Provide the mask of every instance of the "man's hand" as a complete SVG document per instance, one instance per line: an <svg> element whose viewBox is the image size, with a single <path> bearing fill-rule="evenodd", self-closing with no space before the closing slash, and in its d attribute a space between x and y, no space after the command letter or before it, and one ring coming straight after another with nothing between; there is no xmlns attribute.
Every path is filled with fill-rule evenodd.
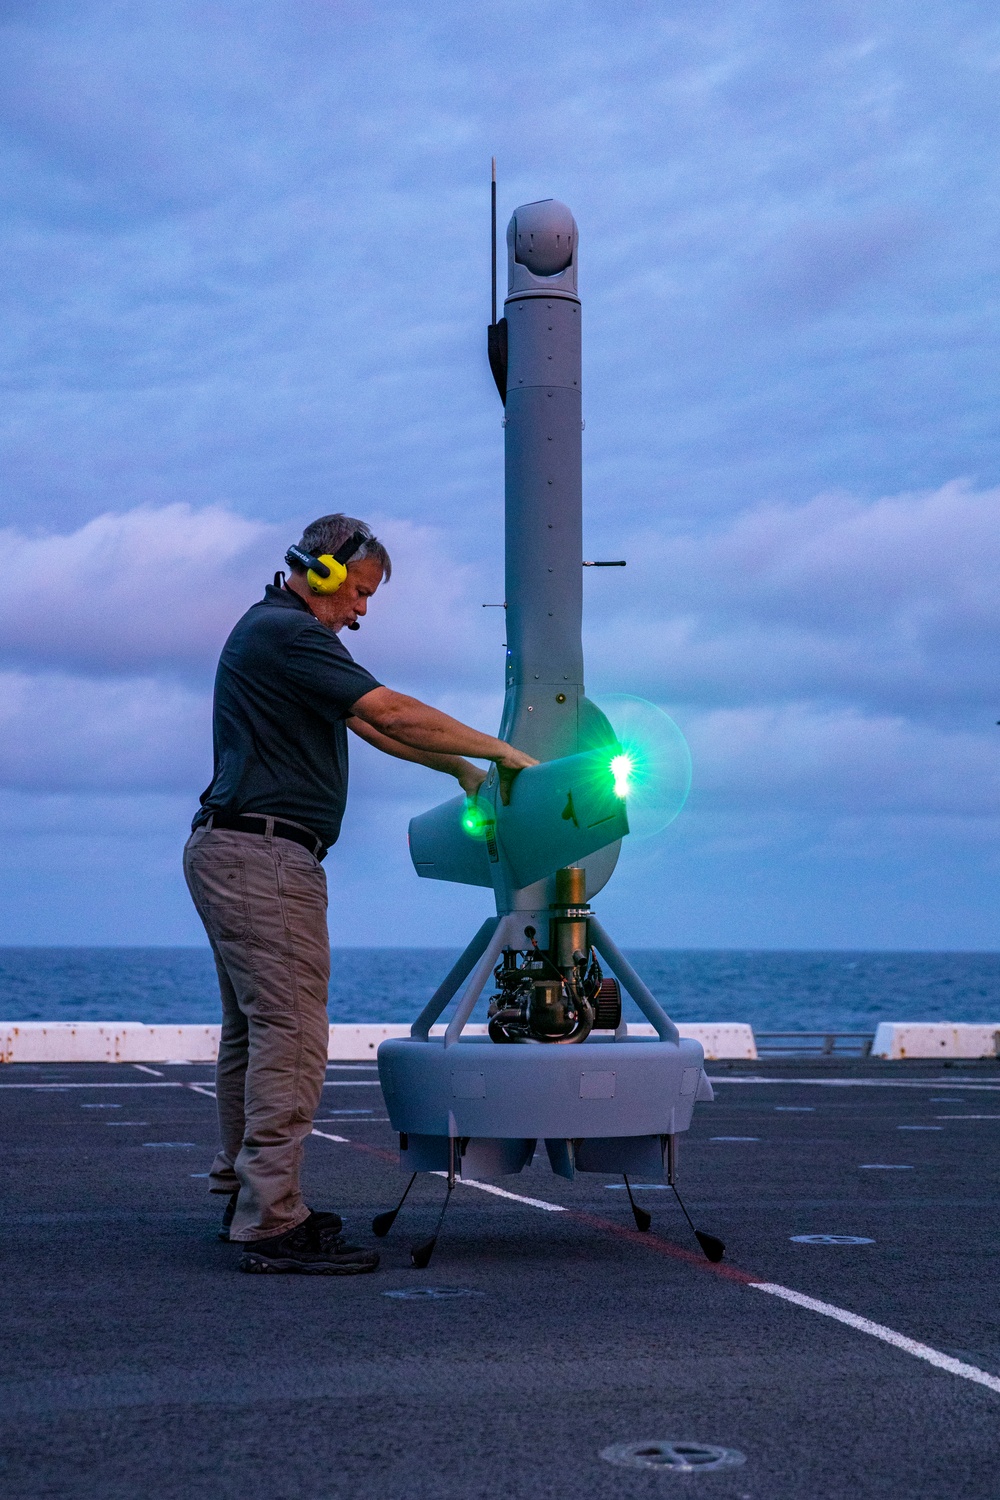
<svg viewBox="0 0 1000 1500"><path fill-rule="evenodd" d="M513 781L521 770L538 764L537 760L510 746L500 742L504 747L503 753L493 757L498 770L501 802L505 806L509 805Z"/></svg>
<svg viewBox="0 0 1000 1500"><path fill-rule="evenodd" d="M509 803L512 782L518 772L538 762L505 742L484 734L417 700L379 686L354 703L349 724L373 744L404 759L412 759L455 775L464 789L468 790L464 777L471 773L479 777L476 786L481 785L482 775L473 767L456 766L455 757L473 756L494 761L499 771L501 800L505 806Z"/></svg>
<svg viewBox="0 0 1000 1500"><path fill-rule="evenodd" d="M463 791L470 797L475 797L479 789L486 778L487 774L484 770L468 761L460 760L453 772Z"/></svg>

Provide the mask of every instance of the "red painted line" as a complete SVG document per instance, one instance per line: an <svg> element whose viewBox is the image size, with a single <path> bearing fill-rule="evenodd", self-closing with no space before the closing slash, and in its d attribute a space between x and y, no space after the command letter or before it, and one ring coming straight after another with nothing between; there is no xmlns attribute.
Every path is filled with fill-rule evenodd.
<svg viewBox="0 0 1000 1500"><path fill-rule="evenodd" d="M766 1280L761 1275L754 1275L734 1266L710 1262L699 1252L690 1251L648 1232L630 1228L585 1212L568 1209L569 1215L576 1220L600 1231L611 1234L671 1259L678 1260L696 1269L745 1285L751 1285Z"/></svg>
<svg viewBox="0 0 1000 1500"><path fill-rule="evenodd" d="M738 1284L749 1285L765 1281L765 1277L749 1273L735 1266L710 1262L699 1252L690 1251L650 1233L629 1228L595 1215L561 1205L568 1216L580 1223L604 1233L608 1233L703 1272L707 1272ZM363 1143L350 1141L352 1148L395 1165L399 1162L395 1153Z"/></svg>
<svg viewBox="0 0 1000 1500"><path fill-rule="evenodd" d="M694 1269L713 1274L723 1279L745 1285L759 1284L767 1279L730 1265L709 1262L703 1255L683 1248L648 1232L630 1228L591 1214L560 1205L570 1217L580 1223L687 1265ZM398 1166L398 1154L366 1143L344 1140L353 1150L375 1157L393 1166Z"/></svg>

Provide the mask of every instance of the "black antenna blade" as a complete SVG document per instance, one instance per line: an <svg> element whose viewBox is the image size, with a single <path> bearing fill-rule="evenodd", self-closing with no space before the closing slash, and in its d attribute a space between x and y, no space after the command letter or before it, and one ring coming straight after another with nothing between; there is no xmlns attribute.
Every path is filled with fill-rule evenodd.
<svg viewBox="0 0 1000 1500"><path fill-rule="evenodd" d="M491 325L495 325L497 308L496 283L497 252L496 245L496 159L494 155L491 159Z"/></svg>

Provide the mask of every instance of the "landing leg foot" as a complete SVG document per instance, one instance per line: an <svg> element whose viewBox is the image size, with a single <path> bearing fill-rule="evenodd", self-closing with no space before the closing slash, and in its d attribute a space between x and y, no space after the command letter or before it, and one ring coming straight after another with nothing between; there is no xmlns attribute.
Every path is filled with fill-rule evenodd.
<svg viewBox="0 0 1000 1500"><path fill-rule="evenodd" d="M648 1212L637 1205L634 1199L627 1175L623 1174L625 1185L636 1226L642 1232L648 1232L651 1226L651 1216Z"/></svg>
<svg viewBox="0 0 1000 1500"><path fill-rule="evenodd" d="M372 1231L378 1237L385 1237L389 1232L397 1216L403 1205L416 1177L417 1173L413 1173L396 1207L392 1210L381 1213L375 1216L372 1221Z"/></svg>
<svg viewBox="0 0 1000 1500"><path fill-rule="evenodd" d="M725 1253L725 1245L723 1241L714 1235L696 1229L678 1192L676 1185L672 1183L671 1186L683 1213L703 1252L709 1261L715 1263L721 1262Z"/></svg>
<svg viewBox="0 0 1000 1500"><path fill-rule="evenodd" d="M427 1239L411 1247L410 1253L412 1266L416 1269L423 1269L427 1267L433 1254L455 1186L455 1156L456 1144L453 1138L449 1140L449 1167L447 1179L447 1190L433 1234Z"/></svg>

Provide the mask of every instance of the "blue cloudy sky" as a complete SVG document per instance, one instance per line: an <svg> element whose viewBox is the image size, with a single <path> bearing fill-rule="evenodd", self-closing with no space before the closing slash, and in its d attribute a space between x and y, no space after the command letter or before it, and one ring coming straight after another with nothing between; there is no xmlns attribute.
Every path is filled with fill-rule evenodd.
<svg viewBox="0 0 1000 1500"><path fill-rule="evenodd" d="M0 895L5 943L190 943L201 939L178 869L184 830L210 770L210 682L220 643L312 515L340 507L377 522L398 567L353 649L379 677L494 731L498 717L503 619L480 604L501 597L502 433L486 358L489 155L498 156L502 222L517 203L550 194L568 201L579 220L585 327L585 523L588 555L628 556L628 570L586 576L588 688L645 695L673 713L693 748L694 784L686 812L662 838L627 851L601 909L632 946L1000 948L997 935L1000 376L1000 23L991 4L762 0L483 1L300 0L260 3L8 0L0 12L2 403L0 410ZM486 894L417 881L406 860L405 822L448 790L431 774L360 750L344 837L328 863L334 943L457 943L487 905Z"/></svg>

